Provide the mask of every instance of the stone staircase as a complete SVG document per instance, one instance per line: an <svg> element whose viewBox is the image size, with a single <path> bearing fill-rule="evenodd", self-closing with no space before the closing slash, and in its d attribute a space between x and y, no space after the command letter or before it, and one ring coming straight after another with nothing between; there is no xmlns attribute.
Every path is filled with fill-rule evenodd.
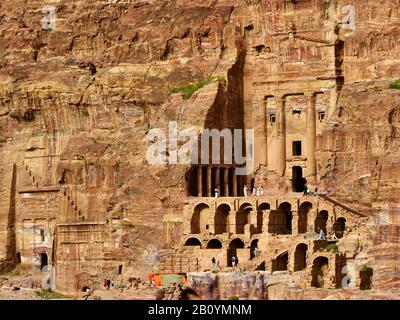
<svg viewBox="0 0 400 320"><path fill-rule="evenodd" d="M336 207L338 207L343 210L350 212L353 214L361 216L365 216L365 215L355 210L340 202L326 195L316 195L323 201L327 203L332 204Z"/></svg>
<svg viewBox="0 0 400 320"><path fill-rule="evenodd" d="M83 222L85 219L83 212L77 205L77 197L73 195L73 190L65 188L60 188L60 185L58 184L52 187L45 187L41 179L36 177L31 170L28 165L23 165L23 188L29 191L56 191L60 190L61 199L67 220L74 220L74 222Z"/></svg>

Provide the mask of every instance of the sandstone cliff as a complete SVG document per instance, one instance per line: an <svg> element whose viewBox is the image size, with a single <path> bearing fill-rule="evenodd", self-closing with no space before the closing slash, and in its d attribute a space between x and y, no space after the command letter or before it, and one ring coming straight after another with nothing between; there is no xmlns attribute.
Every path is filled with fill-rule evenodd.
<svg viewBox="0 0 400 320"><path fill-rule="evenodd" d="M0 224L0 259L10 260L18 252L22 262L38 264L39 254L52 253L55 226L60 223L84 221L105 223L101 256L92 255L93 264L80 270L70 267L62 270L102 275L122 264L128 276L143 276L157 266L160 257L180 241L183 206L190 200L190 165L149 166L145 158L149 143L145 134L152 128L168 129L168 121L178 121L179 128L222 127L225 120L232 126L245 127L252 107L261 89L259 81L279 81L283 87L298 75L316 78L326 71L340 73L342 81L333 91L327 121L318 138L316 154L320 188L328 190L341 201L370 215L373 221L364 240L368 251L364 261L374 266L376 285L384 291L400 286L399 265L399 218L400 170L399 165L400 91L388 89L389 83L400 76L400 0L355 1L357 24L354 30L338 27L346 1L334 0L285 1L281 0L227 0L83 1L61 0L50 4L57 9L54 29L43 27L42 20L46 15L41 1L3 0L0 4L0 170L1 201ZM168 94L169 88L187 85L192 79L204 79L210 76L226 81L213 80L185 101L180 93ZM273 35L277 33L287 34L294 31L309 33L303 40L306 44L297 48L302 58L297 59L295 50L285 40L277 43ZM285 184L277 174L259 168L254 177L279 192L285 192ZM318 53L308 50L308 42L318 42L322 48L324 41L335 50L336 60L329 61L318 58ZM86 250L78 247L67 260L74 261ZM43 228L46 233L46 243L37 243L35 238Z"/></svg>

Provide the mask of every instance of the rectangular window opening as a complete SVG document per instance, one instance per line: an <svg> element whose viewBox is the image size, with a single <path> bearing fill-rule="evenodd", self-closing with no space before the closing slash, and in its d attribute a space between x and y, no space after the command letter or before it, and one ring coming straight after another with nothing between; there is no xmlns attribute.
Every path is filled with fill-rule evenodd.
<svg viewBox="0 0 400 320"><path fill-rule="evenodd" d="M269 122L272 124L276 122L276 115L274 114L270 114L269 118Z"/></svg>
<svg viewBox="0 0 400 320"><path fill-rule="evenodd" d="M301 156L302 152L302 145L301 141L293 141L293 146L292 150L293 152L293 156Z"/></svg>
<svg viewBox="0 0 400 320"><path fill-rule="evenodd" d="M45 236L44 229L40 229L40 232L41 242L45 242Z"/></svg>

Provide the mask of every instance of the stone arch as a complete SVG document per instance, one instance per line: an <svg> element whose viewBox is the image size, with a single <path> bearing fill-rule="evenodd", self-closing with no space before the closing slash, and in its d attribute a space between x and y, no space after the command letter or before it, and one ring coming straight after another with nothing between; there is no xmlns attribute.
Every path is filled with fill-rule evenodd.
<svg viewBox="0 0 400 320"><path fill-rule="evenodd" d="M268 228L270 233L281 234L292 234L292 217L291 204L287 202L282 202L279 206L277 210L273 210L270 214Z"/></svg>
<svg viewBox="0 0 400 320"><path fill-rule="evenodd" d="M308 247L306 244L302 243L301 243L296 246L296 247L294 255L294 271L300 271L306 269L307 253Z"/></svg>
<svg viewBox="0 0 400 320"><path fill-rule="evenodd" d="M250 213L253 209L252 205L248 203L243 203L240 207L236 214L236 233L239 234L244 234L245 225L249 224L249 217Z"/></svg>
<svg viewBox="0 0 400 320"><path fill-rule="evenodd" d="M200 246L201 248L201 241L198 239L193 237L188 239L187 239L184 245L185 246Z"/></svg>
<svg viewBox="0 0 400 320"><path fill-rule="evenodd" d="M309 213L312 208L312 204L309 202L305 202L301 204L298 211L298 232L299 234L306 233L308 228L308 219Z"/></svg>
<svg viewBox="0 0 400 320"><path fill-rule="evenodd" d="M270 208L270 204L266 202L262 202L264 203L260 203L257 208L260 211L265 210L269 210Z"/></svg>
<svg viewBox="0 0 400 320"><path fill-rule="evenodd" d="M314 287L320 288L324 287L328 274L329 268L329 260L328 258L323 256L319 256L314 259L313 262L311 274L312 277L311 284Z"/></svg>
<svg viewBox="0 0 400 320"><path fill-rule="evenodd" d="M334 228L335 234L337 238L341 238L343 237L346 226L346 219L343 217L341 217L337 219L334 225Z"/></svg>
<svg viewBox="0 0 400 320"><path fill-rule="evenodd" d="M215 214L214 222L215 228L215 234L220 234L225 233L229 231L228 226L228 217L231 210L230 206L225 203L221 203L217 208Z"/></svg>
<svg viewBox="0 0 400 320"><path fill-rule="evenodd" d="M322 229L326 236L327 232L327 227L328 215L329 215L327 210L323 210L319 212L315 220L315 232L319 234Z"/></svg>
<svg viewBox="0 0 400 320"><path fill-rule="evenodd" d="M201 204L196 205L193 211L193 214L191 220L191 233L194 234L198 234L206 231L207 229L210 212L210 208L207 204L203 203L199 203Z"/></svg>
<svg viewBox="0 0 400 320"><path fill-rule="evenodd" d="M272 272L277 271L283 271L288 270L288 266L289 256L288 251L284 251L283 253L279 254L276 258L272 260Z"/></svg>
<svg viewBox="0 0 400 320"><path fill-rule="evenodd" d="M181 294L182 300L201 300L201 298L199 294L194 290L190 288L188 288L183 290L182 291L182 296Z"/></svg>
<svg viewBox="0 0 400 320"><path fill-rule="evenodd" d="M208 242L207 246L207 249L218 249L222 248L222 244L220 240L216 239L212 239Z"/></svg>
<svg viewBox="0 0 400 320"><path fill-rule="evenodd" d="M228 266L232 266L232 262L231 259L233 256L237 258L237 249L245 248L244 247L244 243L241 239L237 238L234 238L229 244L228 255ZM237 262L239 262L238 260Z"/></svg>

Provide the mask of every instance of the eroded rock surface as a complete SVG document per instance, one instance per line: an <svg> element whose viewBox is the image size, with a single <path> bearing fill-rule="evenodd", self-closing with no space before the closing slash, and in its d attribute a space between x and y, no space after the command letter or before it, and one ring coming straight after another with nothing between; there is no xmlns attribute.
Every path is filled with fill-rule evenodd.
<svg viewBox="0 0 400 320"><path fill-rule="evenodd" d="M193 200L190 165L151 165L145 160L149 144L146 135L153 128L168 130L169 121L178 121L178 128L254 128L259 122L255 110L266 101L266 108L274 108L276 102L267 97L318 91L317 108L324 106L324 122L317 127L315 155L316 187L369 217L369 224L340 246L343 253L372 267L374 289L386 292L398 289L400 284L399 259L399 193L400 179L399 156L400 91L388 89L389 83L399 76L400 1L355 1L356 25L354 30L342 26L344 1L223 0L89 1L61 0L54 4L56 19L53 28L43 26L42 19L48 16L40 1L4 0L0 3L0 259L5 270L9 261L41 267L46 263L56 264L58 290L69 293L78 293L86 286L96 287L105 276L125 281L131 277L146 277L173 248L181 244L184 219L183 208ZM279 163L273 151L278 145L267 146L256 126L256 171L252 178L275 196L291 192L291 163ZM195 79L204 79L211 76L216 78L185 101L180 93L168 94L168 88L184 86ZM258 280L250 277L253 284L239 290L208 293L203 296L226 298L237 293L249 298L259 294L252 291ZM307 101L295 97L285 100L290 109L306 110ZM286 126L291 138L300 130L290 120ZM301 295L304 299L319 296L316 290ZM275 294L280 297L299 298L295 293ZM362 253L356 251L361 242L363 247ZM266 159L261 155L268 148ZM328 86L330 93L321 90Z"/></svg>

